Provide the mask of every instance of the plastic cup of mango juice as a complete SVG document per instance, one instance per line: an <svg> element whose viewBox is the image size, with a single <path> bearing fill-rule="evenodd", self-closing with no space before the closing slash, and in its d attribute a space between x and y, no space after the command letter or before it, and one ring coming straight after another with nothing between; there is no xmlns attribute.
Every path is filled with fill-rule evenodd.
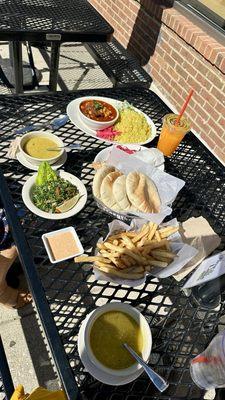
<svg viewBox="0 0 225 400"><path fill-rule="evenodd" d="M159 139L157 146L158 149L163 152L163 154L167 156L171 156L174 151L175 151L187 132L191 131L190 130L190 124L188 120L184 117L182 116L177 127L175 124L176 120L177 120L178 116L177 114L168 114L164 116L163 120L163 124Z"/></svg>

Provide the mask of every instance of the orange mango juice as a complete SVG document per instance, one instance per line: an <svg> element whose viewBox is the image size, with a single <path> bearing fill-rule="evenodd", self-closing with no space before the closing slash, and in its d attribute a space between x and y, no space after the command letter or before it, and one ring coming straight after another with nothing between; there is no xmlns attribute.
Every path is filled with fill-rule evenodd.
<svg viewBox="0 0 225 400"><path fill-rule="evenodd" d="M184 117L181 117L181 118L177 127L175 123L178 117L178 115L174 114L167 114L163 119L163 124L159 139L157 146L158 149L163 152L163 154L167 156L171 156L174 151L175 151L187 132L190 130L190 124L188 120Z"/></svg>

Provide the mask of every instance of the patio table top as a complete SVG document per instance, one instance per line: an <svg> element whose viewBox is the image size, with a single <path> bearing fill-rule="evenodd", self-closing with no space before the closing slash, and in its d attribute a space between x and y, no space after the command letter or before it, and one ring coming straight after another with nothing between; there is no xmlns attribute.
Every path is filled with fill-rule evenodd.
<svg viewBox="0 0 225 400"><path fill-rule="evenodd" d="M160 399L164 400L203 399L204 391L196 387L191 379L189 371L190 360L204 349L215 334L225 324L221 318L224 314L224 300L217 309L204 309L197 305L180 290L184 282L177 283L173 277L159 280L149 275L144 285L134 288L101 281L95 281L91 269L81 265L76 265L71 261L51 265L42 243L41 237L43 233L74 225L86 252L90 253L98 238L107 233L107 224L113 218L98 209L93 199L91 187L93 172L90 164L100 150L108 145L85 134L69 122L57 132L66 144L76 142L81 143L83 149L68 153L68 160L62 168L83 180L88 192L88 200L84 209L77 215L66 220L56 221L43 219L33 214L24 206L21 195L22 187L27 178L33 174L16 160L7 160L6 155L10 141L15 137L15 130L31 123L45 123L66 112L66 106L71 100L84 95L101 95L121 100L126 99L152 118L159 131L163 116L170 111L157 95L148 90L136 86L130 88L91 90L72 93L67 93L15 96L0 96L1 122L0 152L1 156L0 192L20 255L21 260L61 379L69 399L73 400L77 398L78 390L84 400L141 400ZM88 313L97 307L111 301L120 301L127 302L141 311L146 317L152 330L154 344L149 364L169 381L170 387L163 393L158 393L144 373L129 385L115 387L103 384L92 377L85 369L79 357L77 347L77 336L82 322ZM225 225L225 213L223 203L225 191L224 168L191 132L186 137L171 158L166 158L165 171L183 179L186 183L174 202L172 216L181 221L202 215L222 239L220 250L224 249ZM157 139L149 145L156 146ZM15 216L15 208L21 224Z"/></svg>
<svg viewBox="0 0 225 400"><path fill-rule="evenodd" d="M104 41L109 39L114 30L110 25L87 0L66 0L3 0L1 2L0 25L0 40L20 40L45 41L48 34L58 34L62 36L60 40L67 41Z"/></svg>

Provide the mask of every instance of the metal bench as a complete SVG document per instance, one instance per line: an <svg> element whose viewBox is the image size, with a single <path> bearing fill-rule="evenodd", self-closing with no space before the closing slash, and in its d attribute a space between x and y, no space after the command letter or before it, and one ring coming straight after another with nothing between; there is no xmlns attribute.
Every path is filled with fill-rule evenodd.
<svg viewBox="0 0 225 400"><path fill-rule="evenodd" d="M135 58L115 39L112 39L112 42L106 43L86 43L85 46L89 52L112 82L115 87L127 85L131 85L138 84L146 88L149 88L152 81L151 77L148 74L139 64Z"/></svg>

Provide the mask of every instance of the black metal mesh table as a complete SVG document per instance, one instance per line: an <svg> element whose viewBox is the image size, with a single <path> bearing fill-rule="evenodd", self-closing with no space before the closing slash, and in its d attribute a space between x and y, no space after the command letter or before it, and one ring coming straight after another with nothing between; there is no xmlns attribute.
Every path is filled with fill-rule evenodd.
<svg viewBox="0 0 225 400"><path fill-rule="evenodd" d="M98 152L107 146L78 130L69 122L58 131L66 144L77 142L82 143L82 151L69 153L67 161L63 168L81 178L88 189L88 200L84 209L76 216L67 220L59 221L44 220L34 215L24 207L21 196L22 185L32 173L16 161L6 159L7 147L15 135L14 130L31 122L46 122L65 112L66 106L72 99L82 95L98 94L120 99L126 99L151 117L159 129L162 118L169 110L155 94L142 88L135 87L121 89L75 92L77 93L34 96L8 97L0 97L1 121L1 169L4 174L34 258L35 268L30 257L31 253L27 247L13 214L12 204L6 196L6 187L1 177L1 196L5 201L11 224L15 234L27 276L62 380L66 388L69 399L76 399L76 382L83 399L106 400L146 400L159 399L164 400L203 399L203 391L197 388L191 380L189 372L189 363L192 357L202 351L217 331L219 325L223 328L224 300L216 310L206 310L194 305L190 297L186 297L180 289L184 282L178 283L172 278L158 280L150 276L142 286L134 288L94 280L90 268L86 265L74 265L72 261L51 266L41 240L41 235L46 232L68 226L75 226L86 251L89 254L97 239L107 231L107 224L112 218L99 210L92 198L91 185L93 174L90 164ZM158 393L144 374L134 382L124 386L116 387L107 386L93 379L84 369L77 352L77 337L80 326L86 315L97 306L101 305L113 300L127 302L141 310L150 323L153 335L153 348L150 364L170 382L168 390L162 394ZM225 190L224 170L222 166L204 146L190 133L171 158L166 161L166 171L185 180L186 184L173 204L173 216L183 221L190 217L203 215L222 238L221 249L224 248L225 212L223 205Z"/></svg>
<svg viewBox="0 0 225 400"><path fill-rule="evenodd" d="M23 89L22 80L22 61L21 41L44 42L52 42L52 56L50 76L50 90L56 90L59 52L59 44L66 41L83 42L93 42L106 41L110 39L113 32L113 28L108 23L91 5L87 0L0 0L0 41L6 40L13 41L14 59L15 77L17 93L21 93Z"/></svg>

